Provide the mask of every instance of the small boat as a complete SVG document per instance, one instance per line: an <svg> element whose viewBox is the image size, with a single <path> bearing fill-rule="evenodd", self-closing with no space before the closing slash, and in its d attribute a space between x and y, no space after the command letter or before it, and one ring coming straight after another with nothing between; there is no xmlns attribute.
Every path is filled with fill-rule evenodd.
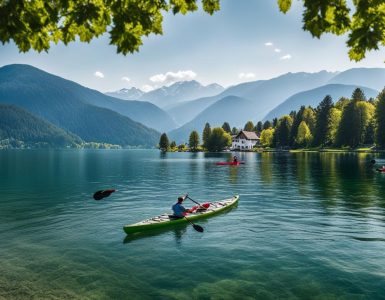
<svg viewBox="0 0 385 300"><path fill-rule="evenodd" d="M245 164L245 162L243 161L239 161L237 162L217 162L216 165L236 165Z"/></svg>
<svg viewBox="0 0 385 300"><path fill-rule="evenodd" d="M231 198L213 202L211 202L208 209L199 209L192 213L186 215L186 218L176 218L170 213L165 213L161 215L136 223L129 225L125 225L123 228L126 234L130 234L152 230L169 226L171 227L176 225L181 224L189 223L189 220L192 221L205 218L212 216L229 209L237 204L239 197L240 196L236 195Z"/></svg>

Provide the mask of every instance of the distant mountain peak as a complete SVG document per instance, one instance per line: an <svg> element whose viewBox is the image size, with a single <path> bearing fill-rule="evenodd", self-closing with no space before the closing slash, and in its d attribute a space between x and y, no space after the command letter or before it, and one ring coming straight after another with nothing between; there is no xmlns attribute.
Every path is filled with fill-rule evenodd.
<svg viewBox="0 0 385 300"><path fill-rule="evenodd" d="M187 101L204 97L214 96L222 92L224 88L217 84L212 84L205 86L195 80L189 80L187 81L179 81L172 84L168 86L163 86L159 88L149 92L143 95L139 100L149 101L162 108L169 107L175 105L180 102Z"/></svg>
<svg viewBox="0 0 385 300"><path fill-rule="evenodd" d="M132 88L123 88L117 91L113 92L109 92L105 93L107 95L112 97L119 98L125 100L136 100L140 98L144 93L143 91L135 87L130 87Z"/></svg>

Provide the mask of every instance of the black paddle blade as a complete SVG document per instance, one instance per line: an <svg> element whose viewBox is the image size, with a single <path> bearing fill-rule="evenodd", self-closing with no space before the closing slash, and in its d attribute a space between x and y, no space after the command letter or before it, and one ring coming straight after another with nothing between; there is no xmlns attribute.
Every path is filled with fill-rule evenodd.
<svg viewBox="0 0 385 300"><path fill-rule="evenodd" d="M201 232L201 233L205 231L204 230L203 227L202 227L198 225L194 224L193 227L196 231Z"/></svg>
<svg viewBox="0 0 385 300"><path fill-rule="evenodd" d="M93 198L96 200L100 200L111 195L111 193L115 192L116 191L111 189L109 190L101 190L94 193Z"/></svg>

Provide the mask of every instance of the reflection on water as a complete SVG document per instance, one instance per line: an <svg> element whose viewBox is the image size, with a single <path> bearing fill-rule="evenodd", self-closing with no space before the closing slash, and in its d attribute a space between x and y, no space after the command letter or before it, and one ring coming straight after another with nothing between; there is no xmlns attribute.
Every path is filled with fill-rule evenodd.
<svg viewBox="0 0 385 300"><path fill-rule="evenodd" d="M145 232L142 232L126 235L123 241L124 244L131 243L134 241L139 240L144 238L148 238L164 234L166 233L169 234L170 232L174 234L175 242L176 245L180 246L181 244L183 235L186 233L186 228L192 225L188 224L177 224L179 225L175 225L171 228L161 228Z"/></svg>

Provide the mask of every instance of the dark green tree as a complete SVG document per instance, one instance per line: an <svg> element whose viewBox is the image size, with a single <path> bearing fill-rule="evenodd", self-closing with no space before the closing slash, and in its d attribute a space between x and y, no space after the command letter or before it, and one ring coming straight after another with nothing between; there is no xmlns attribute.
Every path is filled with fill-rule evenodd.
<svg viewBox="0 0 385 300"><path fill-rule="evenodd" d="M272 127L272 123L271 122L267 120L267 121L264 122L263 126L263 130L267 129Z"/></svg>
<svg viewBox="0 0 385 300"><path fill-rule="evenodd" d="M329 130L329 124L330 112L333 107L333 103L332 99L330 95L327 95L320 103L316 109L316 126L314 132L314 137L313 144L316 146L322 146L330 142L331 141L327 141L328 134Z"/></svg>
<svg viewBox="0 0 385 300"><path fill-rule="evenodd" d="M209 123L206 123L202 134L203 143L203 147L207 149L208 149L210 141L211 132L211 128Z"/></svg>
<svg viewBox="0 0 385 300"><path fill-rule="evenodd" d="M222 128L223 128L225 132L230 133L231 133L231 128L228 122L224 122L222 126Z"/></svg>
<svg viewBox="0 0 385 300"><path fill-rule="evenodd" d="M199 144L199 135L197 131L192 131L189 138L189 147L192 152L196 152L198 148Z"/></svg>
<svg viewBox="0 0 385 300"><path fill-rule="evenodd" d="M256 133L260 135L263 129L263 124L260 120L255 127L254 130Z"/></svg>
<svg viewBox="0 0 385 300"><path fill-rule="evenodd" d="M246 131L253 131L254 129L254 125L252 121L249 121L245 124L244 129Z"/></svg>
<svg viewBox="0 0 385 300"><path fill-rule="evenodd" d="M166 134L167 133L163 133L160 138L159 145L159 149L163 151L167 151L168 150L170 145L169 144L169 140Z"/></svg>
<svg viewBox="0 0 385 300"><path fill-rule="evenodd" d="M237 135L239 132L239 130L235 127L233 127L231 131L232 136L233 135Z"/></svg>
<svg viewBox="0 0 385 300"><path fill-rule="evenodd" d="M378 147L382 149L385 149L385 89L379 94L378 99L378 101L376 107L376 113L375 111L376 117L376 127L375 140Z"/></svg>
<svg viewBox="0 0 385 300"><path fill-rule="evenodd" d="M292 118L288 115L282 117L278 120L278 124L277 127L275 131L276 138L275 142L277 147L286 147L290 145L290 137L291 129L293 122Z"/></svg>
<svg viewBox="0 0 385 300"><path fill-rule="evenodd" d="M352 100L355 101L366 101L366 97L364 93L360 88L357 88L353 91L352 96Z"/></svg>
<svg viewBox="0 0 385 300"><path fill-rule="evenodd" d="M211 152L216 152L221 151L225 148L231 145L231 136L227 133L220 127L218 127L213 129L211 134L210 136L210 140L207 149Z"/></svg>
<svg viewBox="0 0 385 300"><path fill-rule="evenodd" d="M273 125L273 128L276 128L278 124L278 118L273 118L273 123L272 121Z"/></svg>
<svg viewBox="0 0 385 300"><path fill-rule="evenodd" d="M294 120L293 118L293 123L290 136L290 145L295 146L296 144L297 136L298 132L298 128L300 124L303 120L303 113L305 109L305 106L301 106L299 111L296 114Z"/></svg>
<svg viewBox="0 0 385 300"><path fill-rule="evenodd" d="M360 138L360 134L358 131L359 124L360 122L359 117L356 113L355 108L355 103L351 100L345 107L343 111L337 135L337 146L346 146L355 147L359 144Z"/></svg>
<svg viewBox="0 0 385 300"><path fill-rule="evenodd" d="M172 141L170 144L170 148L176 148L176 146L177 146L175 141Z"/></svg>

